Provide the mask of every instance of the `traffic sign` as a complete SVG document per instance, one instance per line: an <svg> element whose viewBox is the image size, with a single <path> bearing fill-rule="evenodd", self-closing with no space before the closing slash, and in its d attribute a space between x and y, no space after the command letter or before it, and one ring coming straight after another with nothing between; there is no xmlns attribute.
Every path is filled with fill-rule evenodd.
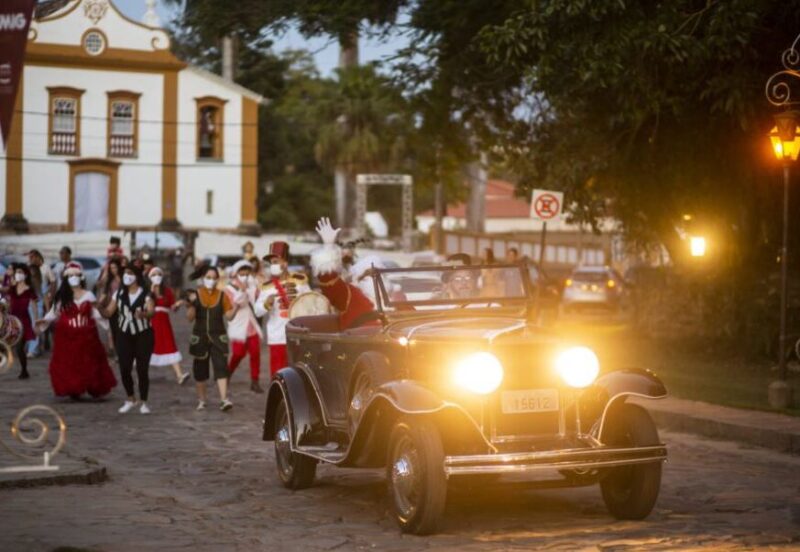
<svg viewBox="0 0 800 552"><path fill-rule="evenodd" d="M530 214L531 218L545 222L559 220L563 209L563 192L535 189L532 194L531 209Z"/></svg>

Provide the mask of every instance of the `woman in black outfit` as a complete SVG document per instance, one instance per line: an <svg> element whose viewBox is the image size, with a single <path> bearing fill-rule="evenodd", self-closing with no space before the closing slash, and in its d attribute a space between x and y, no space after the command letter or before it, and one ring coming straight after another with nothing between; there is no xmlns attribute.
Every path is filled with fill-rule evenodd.
<svg viewBox="0 0 800 552"><path fill-rule="evenodd" d="M116 315L118 327L115 345L123 384L128 397L118 412L126 413L133 409L136 403L132 373L135 362L140 396L140 413L149 415L150 409L147 404L149 385L149 365L154 346L154 336L150 320L154 313L154 301L145 288L143 274L139 269L132 265L124 268L122 279L122 285L115 294L105 314L110 317Z"/></svg>

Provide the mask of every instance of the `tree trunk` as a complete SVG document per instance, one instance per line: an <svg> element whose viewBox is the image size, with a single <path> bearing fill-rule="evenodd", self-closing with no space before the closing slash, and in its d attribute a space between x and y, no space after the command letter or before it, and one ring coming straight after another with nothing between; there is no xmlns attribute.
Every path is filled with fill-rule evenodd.
<svg viewBox="0 0 800 552"><path fill-rule="evenodd" d="M222 77L227 80L234 81L236 76L236 38L233 34L224 36L221 40L222 60Z"/></svg>
<svg viewBox="0 0 800 552"><path fill-rule="evenodd" d="M348 196L352 196L349 189L353 186L348 181L347 173L343 167L337 167L334 174L335 186L335 196L336 222L337 226L341 227L352 226L347 222L352 220L348 215ZM339 40L340 46L340 52L338 65L341 70L359 65L358 32L357 30L351 33L341 36ZM358 227L360 221L354 221L357 222L353 226ZM342 124L346 124L345 120Z"/></svg>
<svg viewBox="0 0 800 552"><path fill-rule="evenodd" d="M481 233L485 231L485 204L488 178L487 169L488 159L486 153L481 153L479 159L468 166L468 177L470 184L470 194L467 206L467 230L476 233Z"/></svg>

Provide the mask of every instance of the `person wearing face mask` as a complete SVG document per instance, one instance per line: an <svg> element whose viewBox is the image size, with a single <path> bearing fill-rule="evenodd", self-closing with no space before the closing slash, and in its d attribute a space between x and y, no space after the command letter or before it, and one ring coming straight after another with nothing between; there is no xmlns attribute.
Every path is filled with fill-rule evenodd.
<svg viewBox="0 0 800 552"><path fill-rule="evenodd" d="M291 302L299 295L310 291L306 275L301 273L288 273L288 265L289 247L287 243L282 241L277 241L270 244L269 253L264 259L268 264L270 280L263 286L255 305L256 314L260 316L267 315L267 343L269 348L270 370L271 378L279 370L287 366L286 335L286 325L289 319L288 315Z"/></svg>
<svg viewBox="0 0 800 552"><path fill-rule="evenodd" d="M31 311L36 310L37 296L34 290L30 271L27 265L20 263L12 263L10 272L12 276L8 292L9 300L9 313L19 319L23 328L23 334L16 347L16 355L19 360L21 369L18 379L29 379L27 367L26 344L36 341L36 335L32 324Z"/></svg>
<svg viewBox="0 0 800 552"><path fill-rule="evenodd" d="M53 306L43 319L36 322L37 330L42 331L55 321L54 344L49 367L52 388L56 396L68 396L77 401L85 392L94 397L101 397L109 393L116 385L117 381L109 365L106 353L99 337L97 326L106 327L106 322L95 307L96 299L93 293L85 289L85 282L80 263L68 262L63 272L61 284L56 293Z"/></svg>
<svg viewBox="0 0 800 552"><path fill-rule="evenodd" d="M172 290L163 283L164 275L162 269L154 266L147 275L150 281L150 291L153 297L155 306L153 317L151 321L154 334L154 348L150 360L150 366L172 366L177 382L181 386L190 376L189 372L183 372L180 364L182 356L176 344L170 318L169 311L177 311L183 301L176 301Z"/></svg>
<svg viewBox="0 0 800 552"><path fill-rule="evenodd" d="M229 375L227 367L228 339L224 319L230 320L234 314L234 308L226 294L218 289L219 273L218 269L212 266L202 266L191 275L191 279L201 279L202 286L196 291L188 291L187 296L187 319L193 323L189 352L194 357L193 370L198 398L197 411L206 409L207 393L207 382L212 365L221 400L220 410L227 411L234 407L227 394Z"/></svg>
<svg viewBox="0 0 800 552"><path fill-rule="evenodd" d="M154 337L151 320L156 308L151 295L145 288L144 278L140 270L134 266L128 266L123 271L122 286L116 293L105 314L108 318L117 314L118 326L117 338L115 343L122 380L127 396L123 405L118 409L119 413L124 414L132 410L136 404L133 376L132 374L135 366L138 382L141 414L149 414L151 410L147 402L149 395L149 365L154 346Z"/></svg>
<svg viewBox="0 0 800 552"><path fill-rule="evenodd" d="M254 306L258 292L257 288L252 278L252 266L247 260L240 260L232 266L231 277L225 289L225 293L234 308L234 315L228 325L228 336L231 348L231 356L229 361L228 370L231 376L245 356L249 354L250 368L251 391L258 393L264 393L259 383L260 371L260 344L263 333L254 311Z"/></svg>

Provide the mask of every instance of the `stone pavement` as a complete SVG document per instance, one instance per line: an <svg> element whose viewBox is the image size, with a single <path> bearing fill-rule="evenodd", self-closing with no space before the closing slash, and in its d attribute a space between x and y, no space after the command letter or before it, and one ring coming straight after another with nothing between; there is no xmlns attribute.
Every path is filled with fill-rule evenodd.
<svg viewBox="0 0 800 552"><path fill-rule="evenodd" d="M13 373L0 376L0 423L5 424L20 407L36 402L49 404L63 412L69 426L68 454L93 458L107 468L108 480L101 484L0 490L0 551L51 551L62 545L97 551L185 550L190 551L380 550L395 551L428 550L485 550L576 549L601 550L716 548L800 548L800 458L764 449L663 430L662 436L669 448L659 501L652 515L643 522L616 522L606 512L597 487L531 492L515 481L480 490L452 489L442 534L424 538L400 535L388 513L382 471L319 468L316 486L296 493L282 488L275 475L272 445L259 440L264 398L248 391L246 366L241 366L233 381L234 410L226 414L214 409L196 413L193 388L176 386L169 370L152 368L152 415L116 413L124 395L119 387L107 401L73 403L52 398L44 359L33 362L31 381L18 381Z"/></svg>

